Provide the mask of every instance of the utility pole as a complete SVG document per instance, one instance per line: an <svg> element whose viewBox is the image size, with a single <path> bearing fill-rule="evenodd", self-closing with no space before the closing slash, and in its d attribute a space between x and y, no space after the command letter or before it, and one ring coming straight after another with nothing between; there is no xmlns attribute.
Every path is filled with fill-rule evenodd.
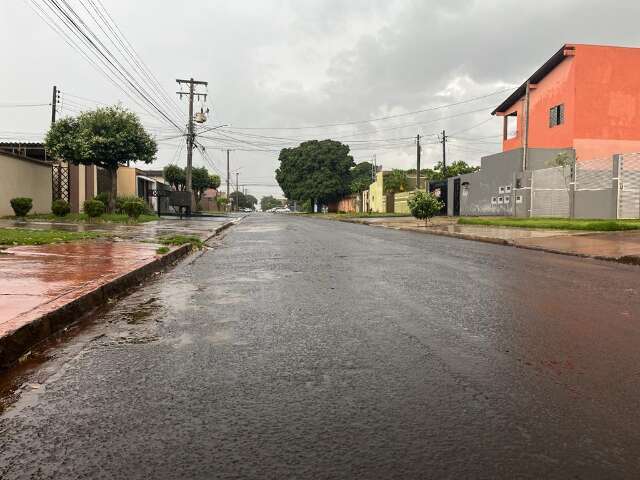
<svg viewBox="0 0 640 480"><path fill-rule="evenodd" d="M52 126L55 123L56 119L56 114L58 97L59 93L56 86L54 84L53 89L52 101L51 106L52 106L51 113L51 122Z"/></svg>
<svg viewBox="0 0 640 480"><path fill-rule="evenodd" d="M416 138L417 142L416 159L417 166L416 179L416 190L420 190L421 170L421 152L420 135L418 134Z"/></svg>
<svg viewBox="0 0 640 480"><path fill-rule="evenodd" d="M238 182L239 172L236 172L236 198L235 207L237 213L239 210L239 186Z"/></svg>
<svg viewBox="0 0 640 480"><path fill-rule="evenodd" d="M227 154L227 173L226 186L227 202L229 205L229 211L231 207L231 206L229 202L231 201L230 198L230 164L229 159L230 151L228 148L226 152Z"/></svg>
<svg viewBox="0 0 640 480"><path fill-rule="evenodd" d="M186 84L188 85L188 92L181 91L177 92L181 99L183 95L188 95L189 103L189 114L187 128L188 128L187 139L187 156L186 179L186 190L190 192L192 191L192 163L194 140L195 140L194 127L193 101L195 95L199 99L202 95L206 101L207 94L194 92L196 85L202 85L207 86L208 82L194 80L192 77L188 80L176 79L176 81L179 85Z"/></svg>
<svg viewBox="0 0 640 480"><path fill-rule="evenodd" d="M448 137L447 136L445 130L443 130L442 133L442 137L441 141L442 145L442 173L444 177L446 174L446 142Z"/></svg>

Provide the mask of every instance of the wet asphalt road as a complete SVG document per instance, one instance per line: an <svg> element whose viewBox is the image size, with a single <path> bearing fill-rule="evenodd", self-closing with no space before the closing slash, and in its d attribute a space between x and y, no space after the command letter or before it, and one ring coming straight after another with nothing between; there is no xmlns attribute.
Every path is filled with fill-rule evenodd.
<svg viewBox="0 0 640 480"><path fill-rule="evenodd" d="M44 354L49 358L19 374L13 381L22 386L0 419L0 479L35 478L176 479L245 478L640 478L640 268L421 234L295 217L254 215L227 232L215 248L190 259L101 314L92 323Z"/></svg>

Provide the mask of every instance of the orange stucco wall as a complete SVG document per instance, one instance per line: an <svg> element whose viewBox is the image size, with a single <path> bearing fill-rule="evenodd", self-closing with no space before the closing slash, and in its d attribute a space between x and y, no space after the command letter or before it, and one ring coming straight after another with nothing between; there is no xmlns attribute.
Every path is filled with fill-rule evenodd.
<svg viewBox="0 0 640 480"><path fill-rule="evenodd" d="M530 105L529 147L534 148L575 148L578 161L609 156L618 153L640 152L640 59L640 48L631 48L585 45L575 45L574 55L567 57L531 90ZM503 151L522 147L524 131L524 97L502 115L518 111L518 137L503 141ZM565 107L565 123L559 126L549 127L549 109L563 103Z"/></svg>

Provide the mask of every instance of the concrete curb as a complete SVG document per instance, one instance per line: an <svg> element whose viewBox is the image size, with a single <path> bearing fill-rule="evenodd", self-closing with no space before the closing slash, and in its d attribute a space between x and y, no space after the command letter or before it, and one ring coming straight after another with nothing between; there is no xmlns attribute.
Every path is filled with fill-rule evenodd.
<svg viewBox="0 0 640 480"><path fill-rule="evenodd" d="M0 338L0 372L12 366L26 353L37 344L46 339L56 332L80 320L92 311L108 302L112 298L121 295L127 290L148 279L156 273L169 267L193 251L193 245L185 244L166 254L153 260L138 268L122 275L69 302L63 306L36 319L28 324L22 326ZM216 228L210 236L203 241L205 243L238 222L231 220Z"/></svg>
<svg viewBox="0 0 640 480"><path fill-rule="evenodd" d="M474 235L455 233L439 230L420 230L409 228L392 227L358 219L313 217L331 221L338 221L375 227L379 227L401 231L408 231L426 234L443 236L460 239L518 248L575 257L599 260L624 264L640 266L640 256L635 255L618 257L592 255L575 252L570 252L537 246L525 245L512 241L502 239L478 236Z"/></svg>

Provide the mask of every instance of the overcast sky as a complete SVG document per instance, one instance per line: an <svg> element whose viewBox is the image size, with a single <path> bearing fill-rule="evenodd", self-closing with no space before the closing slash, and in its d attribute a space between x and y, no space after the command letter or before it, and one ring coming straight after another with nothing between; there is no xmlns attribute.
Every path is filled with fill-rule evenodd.
<svg viewBox="0 0 640 480"><path fill-rule="evenodd" d="M278 154L275 149L307 139L336 138L351 144L356 161L370 160L374 153L385 168L411 168L415 166L414 136L424 135L423 166L432 166L442 155L435 134L444 129L452 135L447 158L478 164L481 156L499 150L500 123L489 114L509 93L505 92L460 105L368 123L306 129L301 127L361 121L460 102L517 86L565 43L589 43L640 46L640 3L636 0L599 1L585 0L501 0L442 0L278 0L182 2L155 0L122 1L101 0L106 10L166 91L177 100L175 78L193 78L208 81L210 117L204 128L222 124L230 125L201 140L218 170L226 169L224 148L231 147L232 170L240 168L240 181L253 195L280 194L273 176ZM37 15L31 0L0 2L0 56L2 68L0 99L0 137L6 139L40 140L49 125L49 106L14 107L16 103L48 104L54 83L62 90L61 116L96 106L93 101L122 104L140 113L145 111L113 85ZM175 161L184 166L187 156L178 139L161 140L156 167ZM160 140L178 134L173 126L146 113L140 118ZM84 19L90 19L80 0L67 0ZM213 166L196 152L195 165ZM184 99L178 106L186 113Z"/></svg>

